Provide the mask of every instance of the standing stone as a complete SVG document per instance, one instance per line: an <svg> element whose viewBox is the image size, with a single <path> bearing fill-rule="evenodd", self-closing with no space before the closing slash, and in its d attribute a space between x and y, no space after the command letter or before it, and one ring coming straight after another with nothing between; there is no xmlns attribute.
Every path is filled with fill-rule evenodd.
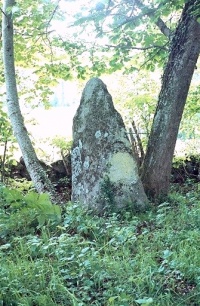
<svg viewBox="0 0 200 306"><path fill-rule="evenodd" d="M80 104L73 121L73 136L72 159L72 202L78 202L100 214L103 214L105 210L119 210L131 205L133 209L141 211L145 209L147 203L147 199L140 179L138 173L137 164L132 152L131 147L121 115L115 109L113 103L112 98L107 89L106 85L98 78L92 78L86 85L82 95Z"/></svg>

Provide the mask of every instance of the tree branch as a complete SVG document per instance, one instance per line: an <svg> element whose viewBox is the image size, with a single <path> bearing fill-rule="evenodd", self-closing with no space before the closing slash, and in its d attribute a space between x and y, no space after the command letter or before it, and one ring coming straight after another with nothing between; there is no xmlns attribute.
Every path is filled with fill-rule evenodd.
<svg viewBox="0 0 200 306"><path fill-rule="evenodd" d="M119 48L139 50L143 51L155 48L157 48L165 50L168 49L164 46L154 45L146 47L142 47L128 46L126 48L126 46L122 44L114 45L110 45L106 44L105 46L111 48Z"/></svg>
<svg viewBox="0 0 200 306"><path fill-rule="evenodd" d="M48 43L48 47L50 48L51 58L51 62L53 62L53 52L51 42L48 35L49 32L48 29L53 18L56 12L59 7L59 2L62 0L58 0L57 4L51 14L50 19L49 19L47 24L46 27L46 39ZM46 45L47 45L44 39L43 40Z"/></svg>
<svg viewBox="0 0 200 306"><path fill-rule="evenodd" d="M159 17L157 21L156 20L156 24L160 30L166 37L170 38L172 33L171 32L171 31L166 25L163 20Z"/></svg>
<svg viewBox="0 0 200 306"><path fill-rule="evenodd" d="M46 30L47 30L56 12L59 7L59 2L62 0L58 0L57 4L54 9L47 24L46 26Z"/></svg>
<svg viewBox="0 0 200 306"><path fill-rule="evenodd" d="M4 15L4 16L8 17L7 16L4 11L0 8L0 10Z"/></svg>
<svg viewBox="0 0 200 306"><path fill-rule="evenodd" d="M163 20L159 17L158 17L155 23L160 30L166 37L170 38L172 33L171 32L171 31L167 26ZM140 9L144 9L144 7L147 11L146 10L145 15L149 16L150 17L155 17L155 9L148 9L148 7L146 7L143 3L142 4L140 0L135 0L135 2ZM161 6L164 4L159 4L158 8L157 9Z"/></svg>
<svg viewBox="0 0 200 306"><path fill-rule="evenodd" d="M137 144L139 148L140 154L140 163L141 161L140 166L143 162L144 158L145 155L142 143L140 136L136 127L135 121L133 120L131 124L134 132L135 133L136 141L137 139Z"/></svg>

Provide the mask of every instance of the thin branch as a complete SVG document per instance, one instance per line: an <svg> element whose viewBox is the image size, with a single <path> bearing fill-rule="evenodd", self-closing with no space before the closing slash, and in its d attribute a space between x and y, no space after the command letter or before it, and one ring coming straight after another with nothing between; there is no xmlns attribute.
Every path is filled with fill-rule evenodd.
<svg viewBox="0 0 200 306"><path fill-rule="evenodd" d="M106 10L107 13L109 9L112 2L112 0L109 0Z"/></svg>
<svg viewBox="0 0 200 306"><path fill-rule="evenodd" d="M154 45L146 47L138 47L130 46L126 47L126 46L122 44L116 45L110 45L106 44L105 46L111 48L119 48L139 50L143 51L155 48L164 49L162 50L166 50L168 49L164 46Z"/></svg>
<svg viewBox="0 0 200 306"><path fill-rule="evenodd" d="M151 16L155 17L155 13L163 4L164 3L160 3L157 8L151 9L146 6L139 0L132 0L133 2L133 4L131 12L129 16L127 17L123 14L108 14L111 16L115 16L117 15L122 16L127 18L118 26L115 28L119 28L122 26L128 23L136 21L137 19L141 19L144 16ZM171 31L167 26L163 20L159 17L158 17L155 23L163 34L167 37L170 38L172 33L171 32ZM134 6L136 3L137 7L141 9L141 10L145 9L147 11L143 12L142 12L136 16L133 16Z"/></svg>
<svg viewBox="0 0 200 306"><path fill-rule="evenodd" d="M48 22L46 26L46 28L47 30L56 12L59 7L59 2L62 0L58 0L57 4L54 9Z"/></svg>
<svg viewBox="0 0 200 306"><path fill-rule="evenodd" d="M120 7L120 4L116 4L116 5L109 9L111 2L110 0L106 9L105 15L107 16L110 15L111 12L118 7Z"/></svg>
<svg viewBox="0 0 200 306"><path fill-rule="evenodd" d="M135 121L133 120L131 124L134 132L135 132L136 138L140 153L141 161L141 165L144 159L145 154L144 151L142 143L140 136L136 127Z"/></svg>
<svg viewBox="0 0 200 306"><path fill-rule="evenodd" d="M4 16L8 17L7 16L4 11L0 8L0 10L4 15Z"/></svg>
<svg viewBox="0 0 200 306"><path fill-rule="evenodd" d="M153 55L149 57L140 67L140 69L143 67L154 58L159 51L157 50L152 54Z"/></svg>
<svg viewBox="0 0 200 306"><path fill-rule="evenodd" d="M54 9L52 13L51 14L49 21L47 22L46 29L46 34L45 32L46 39L48 43L48 46L50 50L51 56L51 61L53 64L53 52L51 42L48 35L49 32L48 29L53 18L56 13L56 12L59 7L59 2L62 0L58 0L57 4ZM45 41L45 39L43 39L44 43L47 45Z"/></svg>
<svg viewBox="0 0 200 306"><path fill-rule="evenodd" d="M34 38L34 35L33 34L21 33L20 31L16 30L15 29L15 33L22 36L24 39ZM48 35L56 31L54 30L49 30L47 33L46 31L44 32L38 32L37 35L39 38L45 35L45 37L48 33ZM36 41L37 43L38 38ZM37 30L39 31L39 29Z"/></svg>
<svg viewBox="0 0 200 306"><path fill-rule="evenodd" d="M129 18L132 17L134 10L135 0L132 0L133 3L131 12L129 16Z"/></svg>
<svg viewBox="0 0 200 306"><path fill-rule="evenodd" d="M50 50L51 62L53 65L53 52L51 42L47 34L44 39L43 35L42 38L42 39L44 43L47 47L49 47ZM47 44L46 42L47 40Z"/></svg>
<svg viewBox="0 0 200 306"><path fill-rule="evenodd" d="M167 26L163 20L159 17L158 18L155 23L163 34L167 37L170 38L172 33L171 32L171 31ZM162 3L160 4L159 5L156 9L148 9L148 7L146 7L143 3L142 4L140 0L135 0L135 1L137 5L140 9L145 9L143 8L147 9L147 12L145 12L145 16L146 15L150 17L152 16L155 17L155 12L159 7L163 5Z"/></svg>
<svg viewBox="0 0 200 306"><path fill-rule="evenodd" d="M133 132L131 128L129 128L129 132L132 148L133 154L136 159L138 167L140 167L140 159L137 147L137 144L135 139L133 135Z"/></svg>

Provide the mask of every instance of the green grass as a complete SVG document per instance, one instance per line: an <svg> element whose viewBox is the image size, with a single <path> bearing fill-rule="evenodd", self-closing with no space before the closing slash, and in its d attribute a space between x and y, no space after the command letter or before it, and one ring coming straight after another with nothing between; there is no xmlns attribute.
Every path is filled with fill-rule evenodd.
<svg viewBox="0 0 200 306"><path fill-rule="evenodd" d="M184 194L174 192L170 194L167 200L145 214L134 216L128 211L121 215L113 214L105 218L95 216L83 210L79 205L69 204L63 209L61 219L57 216L48 221L48 210L46 213L42 210L43 217L42 222L38 215L41 211L41 207L26 202L31 196L25 198L19 197L17 203L13 199L9 201L5 189L1 196L0 221L0 305L7 306L15 305L48 306L64 305L69 306L93 305L106 306L132 306L141 305L164 306L200 306L200 194L191 190ZM47 199L45 210L52 209Z"/></svg>

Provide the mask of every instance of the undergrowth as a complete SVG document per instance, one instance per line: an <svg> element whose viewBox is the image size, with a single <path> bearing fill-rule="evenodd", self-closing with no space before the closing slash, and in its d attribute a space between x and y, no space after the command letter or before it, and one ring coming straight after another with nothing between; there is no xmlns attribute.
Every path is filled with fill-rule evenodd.
<svg viewBox="0 0 200 306"><path fill-rule="evenodd" d="M200 305L200 196L198 192L191 190L184 194L175 192L171 193L167 200L147 213L135 216L128 212L121 214L113 214L107 217L97 217L86 211L77 204L68 203L61 211L59 207L51 204L47 196L31 192L25 196L15 190L0 187L0 194L1 203L0 208L0 305L7 306L19 305L28 306L54 306L58 305L77 306L97 305L102 306L132 306L141 305L164 306L196 306Z"/></svg>

